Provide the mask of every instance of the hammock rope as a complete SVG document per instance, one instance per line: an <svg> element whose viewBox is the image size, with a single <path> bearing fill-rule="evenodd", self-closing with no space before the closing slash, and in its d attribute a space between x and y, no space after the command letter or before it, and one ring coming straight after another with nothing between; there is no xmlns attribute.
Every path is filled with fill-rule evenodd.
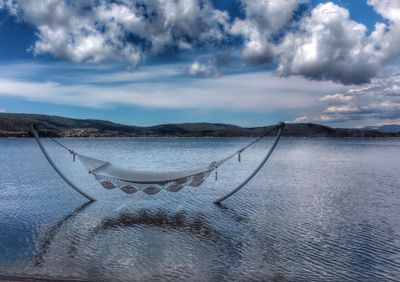
<svg viewBox="0 0 400 282"><path fill-rule="evenodd" d="M166 190L170 192L177 192L185 187L199 187L208 177L213 171L215 174L215 180L218 180L218 168L232 158L238 155L238 162L241 162L241 155L244 151L275 131L277 131L274 143L263 162L246 182L240 187L235 192L245 185L258 171L266 161L278 142L281 132L285 124L281 122L251 142L225 158L212 162L207 165L187 170L164 172L139 171L115 166L110 162L94 158L78 153L70 148L51 137L49 139L62 148L68 151L73 157L73 162L77 158L90 174L106 189L114 189L118 188L122 191L128 194L136 193L137 191L141 191L149 195L154 195L162 190ZM83 192L67 178L60 171L51 160L40 141L36 128L32 127L32 131L40 147L48 160L53 167L67 183L84 196L89 198L87 194ZM89 200L94 200L91 196Z"/></svg>
<svg viewBox="0 0 400 282"><path fill-rule="evenodd" d="M242 161L241 160L241 153L242 153L247 149L261 140L269 135L274 131L278 129L279 129L279 124L278 124L253 141L239 149L234 153L226 158L226 160L228 160L236 155L238 155L238 162ZM48 137L49 139L57 145L66 150L72 155L73 155L75 161L75 156L78 155L73 149L69 148L63 144L59 142L55 139L51 137ZM216 163L218 162L214 162L212 163Z"/></svg>

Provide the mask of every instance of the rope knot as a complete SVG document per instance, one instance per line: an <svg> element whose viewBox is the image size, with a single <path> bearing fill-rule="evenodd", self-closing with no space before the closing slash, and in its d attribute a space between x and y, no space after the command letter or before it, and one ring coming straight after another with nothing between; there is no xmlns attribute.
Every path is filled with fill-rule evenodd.
<svg viewBox="0 0 400 282"><path fill-rule="evenodd" d="M219 180L218 179L218 170L217 172L218 166L216 161L213 161L210 166L212 170L215 170L215 181Z"/></svg>
<svg viewBox="0 0 400 282"><path fill-rule="evenodd" d="M241 153L246 149L242 148L237 151L238 157L238 162L241 162Z"/></svg>
<svg viewBox="0 0 400 282"><path fill-rule="evenodd" d="M74 163L76 158L77 152L76 154L73 150L69 149L70 155L71 153L73 157L73 161Z"/></svg>

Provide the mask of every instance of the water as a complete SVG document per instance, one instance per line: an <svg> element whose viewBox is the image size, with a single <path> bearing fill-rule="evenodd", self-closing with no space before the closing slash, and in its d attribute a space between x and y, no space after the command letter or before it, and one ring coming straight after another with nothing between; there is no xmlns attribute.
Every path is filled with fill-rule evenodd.
<svg viewBox="0 0 400 282"><path fill-rule="evenodd" d="M0 277L26 277L104 281L168 280L209 281L241 281L262 280L289 281L308 280L355 281L398 280L400 276L400 175L400 139L283 139L267 164L252 182L218 208L212 201L227 192L254 169L273 140L266 140L244 154L240 164L235 159L220 169L217 183L211 176L200 188L186 188L177 193L163 191L153 197L142 193L127 195L119 191L103 190L79 164L71 162L71 156L49 142L45 142L51 154L64 172L89 193L99 199L96 203L84 205L84 199L64 183L49 166L32 139L0 139ZM162 170L186 168L223 157L248 142L247 138L127 139L88 139L70 138L61 141L80 152L132 168Z"/></svg>

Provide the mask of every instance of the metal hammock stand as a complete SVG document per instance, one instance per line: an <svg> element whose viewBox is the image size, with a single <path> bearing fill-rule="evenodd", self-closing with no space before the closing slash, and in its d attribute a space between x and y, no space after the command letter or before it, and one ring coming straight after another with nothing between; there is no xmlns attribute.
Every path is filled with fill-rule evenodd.
<svg viewBox="0 0 400 282"><path fill-rule="evenodd" d="M209 165L197 168L182 171L166 172L152 172L131 170L115 166L109 162L82 155L67 147L51 137L49 139L72 154L74 162L77 157L82 164L95 178L104 188L109 189L119 188L126 193L131 194L140 190L150 195L155 194L162 190L166 190L170 192L176 192L186 186L197 187L201 185L210 174L211 172L215 172L215 177L217 180L217 169L226 162L237 155L239 163L241 159L241 153L271 133L276 130L276 136L270 148L260 163L250 175L241 183L231 191L213 202L217 205L237 192L242 188L255 176L268 160L275 148L286 124L280 121L277 125L247 145L241 148L227 157L220 160L211 162ZM82 190L61 171L54 162L46 150L40 138L37 128L32 124L31 130L43 154L53 168L61 178L75 190L90 201L96 201L96 199Z"/></svg>

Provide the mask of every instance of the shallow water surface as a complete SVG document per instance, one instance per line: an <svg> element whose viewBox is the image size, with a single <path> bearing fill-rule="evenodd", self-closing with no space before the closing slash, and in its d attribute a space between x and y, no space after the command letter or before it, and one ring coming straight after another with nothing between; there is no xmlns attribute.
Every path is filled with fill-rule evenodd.
<svg viewBox="0 0 400 282"><path fill-rule="evenodd" d="M33 277L55 279L75 279L95 281L147 281L151 280L228 281L270 280L283 281L313 280L350 281L398 280L400 276L400 161L400 140L392 139L283 139L279 144L271 159L250 184L218 207L211 202L231 189L254 169L265 153L273 139L262 141L242 155L242 162L231 161L219 169L217 182L211 176L201 187L184 189L177 193L163 191L153 196L139 192L131 195L115 190L109 191L100 187L78 162L72 162L71 156L48 140L44 141L54 159L70 178L99 201L89 204L58 177L43 157L33 139L0 139L0 276ZM59 140L79 152L131 168L147 170L169 170L191 168L226 156L251 140L246 138L151 138L91 139L69 138Z"/></svg>

